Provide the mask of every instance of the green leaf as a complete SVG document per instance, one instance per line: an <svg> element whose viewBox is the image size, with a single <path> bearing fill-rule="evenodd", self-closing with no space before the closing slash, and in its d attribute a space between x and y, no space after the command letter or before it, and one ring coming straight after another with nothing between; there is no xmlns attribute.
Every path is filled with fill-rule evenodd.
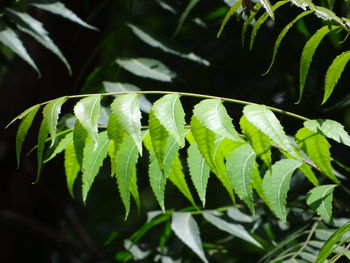
<svg viewBox="0 0 350 263"><path fill-rule="evenodd" d="M40 106L42 105L38 104L36 105L35 105L27 109L13 119L12 119L10 123L6 125L6 129L16 121L19 120L23 119L25 117L31 112L35 110L37 111Z"/></svg>
<svg viewBox="0 0 350 263"><path fill-rule="evenodd" d="M257 162L255 162L253 171L252 184L253 187L256 192L261 199L269 206L268 203L267 199L265 197L263 190L263 183L262 179L260 175L260 171L259 171Z"/></svg>
<svg viewBox="0 0 350 263"><path fill-rule="evenodd" d="M180 101L178 94L169 94L164 96L158 100L153 104L152 111L154 115L159 121L162 126L166 129L171 136L175 138L175 139L182 148L185 144L185 128L184 130L185 122L185 114Z"/></svg>
<svg viewBox="0 0 350 263"><path fill-rule="evenodd" d="M44 120L42 120L39 130L38 136L37 151L37 177L35 183L37 183L40 177L41 172L43 163L43 159L45 147L45 143L47 138L48 138L49 132L47 124L48 123Z"/></svg>
<svg viewBox="0 0 350 263"><path fill-rule="evenodd" d="M91 95L91 96L81 99L74 107L74 112L77 118L81 124L85 129L94 142L96 147L97 147L98 139L98 122L100 115L100 104L101 96L99 95Z"/></svg>
<svg viewBox="0 0 350 263"><path fill-rule="evenodd" d="M19 38L17 34L10 28L6 26L1 22L0 25L0 42L4 45L6 46L19 56L26 62L38 73L38 74L40 78L41 74L35 63L29 55L21 40Z"/></svg>
<svg viewBox="0 0 350 263"><path fill-rule="evenodd" d="M227 112L220 99L207 99L203 100L194 107L193 114L199 122L205 126L206 128L215 133L226 138L236 141L242 141L234 127L232 123L232 120L227 113Z"/></svg>
<svg viewBox="0 0 350 263"><path fill-rule="evenodd" d="M115 82L111 82L103 81L102 83L104 88L108 93L123 92L136 91L140 91L140 88L132 84L126 83ZM140 95L138 98L140 110L149 113L150 110L152 106L152 103L147 99L145 95ZM113 95L114 97L118 97L120 95Z"/></svg>
<svg viewBox="0 0 350 263"><path fill-rule="evenodd" d="M327 26L324 26L321 28L308 40L303 49L300 62L299 73L299 100L296 102L298 103L301 101L305 84L306 80L312 60L314 54L317 48L322 40L328 33L337 28L337 27L332 26L331 29Z"/></svg>
<svg viewBox="0 0 350 263"><path fill-rule="evenodd" d="M179 146L175 139L169 136L167 140L166 148L165 149L163 167L163 171L166 177L170 176L169 175L170 169L173 168L175 159L177 158L178 152L180 147Z"/></svg>
<svg viewBox="0 0 350 263"><path fill-rule="evenodd" d="M188 156L187 161L189 169L189 171L193 184L204 207L206 202L206 192L208 180L209 179L210 169L205 160L201 154L198 148L197 142L193 142L188 149L187 154Z"/></svg>
<svg viewBox="0 0 350 263"><path fill-rule="evenodd" d="M87 132L82 125L79 120L76 120L75 126L73 132L73 139L76 157L81 168L82 166L83 158L83 154L86 142L87 134Z"/></svg>
<svg viewBox="0 0 350 263"><path fill-rule="evenodd" d="M136 166L134 169L134 172L131 178L131 181L130 192L134 199L138 210L139 212L141 209L141 204L140 197L138 189L137 179L137 175Z"/></svg>
<svg viewBox="0 0 350 263"><path fill-rule="evenodd" d="M270 149L272 144L268 136L266 135L249 122L245 116L243 115L240 120L240 125L243 133L257 154L264 162L268 167L271 167L271 149Z"/></svg>
<svg viewBox="0 0 350 263"><path fill-rule="evenodd" d="M250 43L250 50L251 50L254 44L254 41L257 33L260 28L265 22L268 18L269 17L269 13L264 13L264 14L260 16L256 23L254 25L251 36ZM271 9L272 11L273 12L277 10L277 9L290 1L287 0L283 0L285 1L279 1L273 5Z"/></svg>
<svg viewBox="0 0 350 263"><path fill-rule="evenodd" d="M88 138L84 150L84 154L82 166L83 173L82 178L82 191L83 201L85 202L89 191L97 174L98 174L99 170L102 165L105 158L106 158L110 142L108 139L107 133L106 131L98 134L97 145L92 139Z"/></svg>
<svg viewBox="0 0 350 263"><path fill-rule="evenodd" d="M222 22L219 30L217 34L217 38L219 38L221 35L227 23L231 17L237 10L242 4L242 0L235 2L235 4L231 6L231 7L227 13L226 14Z"/></svg>
<svg viewBox="0 0 350 263"><path fill-rule="evenodd" d="M328 138L330 138L334 140L339 143L341 143L345 145L350 146L350 137L348 133L345 130L343 125L333 120L325 119L317 119L315 120L309 120L304 122L304 127L316 133L319 133Z"/></svg>
<svg viewBox="0 0 350 263"><path fill-rule="evenodd" d="M124 59L120 58L116 60L117 64L126 70L135 75L142 77L154 79L159 81L170 82L177 75L170 70L162 63L160 61L148 58L128 58L130 59L124 58Z"/></svg>
<svg viewBox="0 0 350 263"><path fill-rule="evenodd" d="M254 5L254 9L252 10L250 15L244 22L244 23L242 27L241 38L242 48L244 45L246 32L249 25L255 23L255 19L254 19L259 10L261 9L262 5L259 3L258 3Z"/></svg>
<svg viewBox="0 0 350 263"><path fill-rule="evenodd" d="M282 222L286 222L286 200L290 182L292 174L302 163L296 160L284 159L275 163L272 167L272 171L268 170L265 175L263 181L263 187L264 195L269 202L269 206L272 211Z"/></svg>
<svg viewBox="0 0 350 263"><path fill-rule="evenodd" d="M36 105L28 109L18 116L13 120L11 122L7 127L13 123L15 121L19 119L22 119L17 131L16 138L16 151L17 163L17 167L19 167L21 154L23 143L30 127L31 127L34 118L36 114L40 107L40 105Z"/></svg>
<svg viewBox="0 0 350 263"><path fill-rule="evenodd" d="M111 109L117 118L119 123L134 141L141 156L142 156L142 149L141 126L141 113L139 108L138 99L137 100L138 94L126 94L116 98L111 105Z"/></svg>
<svg viewBox="0 0 350 263"><path fill-rule="evenodd" d="M4 13L11 18L18 28L21 31L29 35L36 40L45 47L58 57L64 64L68 70L69 74L71 74L71 68L68 62L57 46L55 44L48 35L48 33L43 26L41 22L35 19L28 14L27 13L19 12L15 10L7 8Z"/></svg>
<svg viewBox="0 0 350 263"><path fill-rule="evenodd" d="M328 223L332 223L332 208L333 192L334 188L338 185L322 185L314 188L308 192L307 199L307 204L320 216Z"/></svg>
<svg viewBox="0 0 350 263"><path fill-rule="evenodd" d="M268 14L272 19L273 21L275 17L274 16L274 11L272 10L271 3L270 4L269 0L259 0L260 4L261 3Z"/></svg>
<svg viewBox="0 0 350 263"><path fill-rule="evenodd" d="M164 39L145 29L135 25L131 24L127 24L131 29L133 32L140 40L153 47L158 48L166 52L180 57L189 60L208 66L210 65L210 62L192 53L185 52L176 47L167 39Z"/></svg>
<svg viewBox="0 0 350 263"><path fill-rule="evenodd" d="M84 27L94 30L98 30L97 28L92 26L88 24L82 20L74 13L66 7L63 3L59 2L49 2L47 3L34 3L30 4L32 5L43 10L47 11L60 16L78 24Z"/></svg>
<svg viewBox="0 0 350 263"><path fill-rule="evenodd" d="M152 147L155 153L158 160L159 166L162 171L163 168L166 148L169 136L169 134L165 128L164 127L155 116L153 112L153 110L151 110L149 116L149 132L151 137L152 143Z"/></svg>
<svg viewBox="0 0 350 263"><path fill-rule="evenodd" d="M293 156L297 158L298 157L288 139L280 123L271 110L270 110L264 105L260 105L257 104L253 105L249 105L245 106L243 112L248 121L265 134L274 142L278 145L284 150Z"/></svg>
<svg viewBox="0 0 350 263"><path fill-rule="evenodd" d="M112 112L109 119L107 127L107 131L109 139L114 142L114 149L115 153L118 151L125 135L126 134L124 129L122 127L115 113Z"/></svg>
<svg viewBox="0 0 350 263"><path fill-rule="evenodd" d="M169 179L178 189L191 203L195 208L196 206L190 190L188 186L185 178L185 174L183 172L183 167L180 158L177 156L173 162L173 165L170 170L168 174Z"/></svg>
<svg viewBox="0 0 350 263"><path fill-rule="evenodd" d="M48 103L43 109L43 115L44 119L47 123L48 128L51 136L51 147L54 145L56 136L57 127L59 114L60 114L62 105L67 99L66 97L62 97L54 100Z"/></svg>
<svg viewBox="0 0 350 263"><path fill-rule="evenodd" d="M127 136L123 141L120 146L120 148L115 157L115 166L116 176L118 184L118 188L126 211L125 218L127 218L130 210L130 194L132 182L132 178L135 174L135 170L138 158L138 149L136 144L131 136Z"/></svg>
<svg viewBox="0 0 350 263"><path fill-rule="evenodd" d="M74 184L80 170L80 166L77 160L73 143L72 143L67 147L65 148L64 157L64 164L66 177L67 185L69 192L72 197L74 197Z"/></svg>
<svg viewBox="0 0 350 263"><path fill-rule="evenodd" d="M325 262L328 256L335 250L336 246L333 246L340 241L344 234L350 231L350 221L349 221L336 230L328 239L323 246L320 251L315 262L316 263L321 263Z"/></svg>
<svg viewBox="0 0 350 263"><path fill-rule="evenodd" d="M199 228L196 222L193 218L190 213L173 212L172 219L171 228L179 239L190 248L193 252L197 254L202 261L207 263L208 261L204 253L202 246L202 241L201 241Z"/></svg>
<svg viewBox="0 0 350 263"><path fill-rule="evenodd" d="M253 193L252 184L253 171L256 155L256 154L252 148L249 144L245 144L232 151L227 160L226 164L227 174L231 181L231 183L235 192L247 205L252 213L254 213Z"/></svg>
<svg viewBox="0 0 350 263"><path fill-rule="evenodd" d="M301 128L295 136L297 144L308 156L315 164L321 171L323 173L333 181L337 183L340 181L335 177L331 164L331 158L329 150L331 146L323 135L315 133L311 131L306 128Z"/></svg>
<svg viewBox="0 0 350 263"><path fill-rule="evenodd" d="M260 248L262 248L261 244L254 239L250 234L243 226L239 224L235 224L226 220L219 216L221 215L214 211L206 211L202 213L203 217L214 226L221 230L226 232L234 236L244 240Z"/></svg>
<svg viewBox="0 0 350 263"><path fill-rule="evenodd" d="M327 71L325 79L325 88L324 97L322 103L323 104L326 102L332 93L334 88L338 81L341 76L342 72L343 72L345 67L349 61L350 59L350 51L346 51L339 55L335 58L330 66Z"/></svg>
<svg viewBox="0 0 350 263"><path fill-rule="evenodd" d="M189 1L183 13L182 13L177 25L176 29L173 35L174 36L176 36L182 27L185 21L189 15L189 14L192 10L199 2L199 0L189 0Z"/></svg>
<svg viewBox="0 0 350 263"><path fill-rule="evenodd" d="M45 163L51 160L57 156L57 155L63 151L69 146L73 143L73 132L68 132L70 133L66 134L64 138L60 140L58 144L50 156L44 161Z"/></svg>
<svg viewBox="0 0 350 263"><path fill-rule="evenodd" d="M272 60L267 70L263 75L265 75L269 72L273 65L279 48L281 42L285 36L288 32L290 28L292 28L295 23L302 18L307 15L313 12L314 11L305 11L307 12L303 12L300 14L288 24L285 26L278 36L275 43L273 51Z"/></svg>
<svg viewBox="0 0 350 263"><path fill-rule="evenodd" d="M291 0L290 2L294 4L295 6L299 7L305 11L308 7L310 10L314 10L315 9L315 5L311 2L313 1L307 0Z"/></svg>
<svg viewBox="0 0 350 263"><path fill-rule="evenodd" d="M330 22L333 21L337 22L339 25L344 26L343 20L339 17L332 11L329 9L324 7L318 6L315 5L313 8L317 17L321 18L322 20Z"/></svg>

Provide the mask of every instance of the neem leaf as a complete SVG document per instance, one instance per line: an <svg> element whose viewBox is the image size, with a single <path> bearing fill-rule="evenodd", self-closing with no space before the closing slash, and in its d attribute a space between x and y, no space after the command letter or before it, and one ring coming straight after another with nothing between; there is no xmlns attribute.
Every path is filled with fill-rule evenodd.
<svg viewBox="0 0 350 263"><path fill-rule="evenodd" d="M52 153L45 161L45 163L53 159L58 154L65 150L68 146L73 143L73 132L68 132L70 133L66 134L64 138L60 140L58 144Z"/></svg>
<svg viewBox="0 0 350 263"><path fill-rule="evenodd" d="M137 96L138 98L138 94L126 94L116 98L111 105L111 109L117 118L119 122L123 128L130 136L133 140L141 156L142 156L142 149L141 126L141 113L140 111Z"/></svg>
<svg viewBox="0 0 350 263"><path fill-rule="evenodd" d="M275 43L273 51L272 60L267 70L263 75L265 75L269 72L273 65L281 42L285 36L288 32L291 27L299 20L305 16L313 12L314 11L305 11L307 12L303 12L300 14L288 24L285 26L278 36Z"/></svg>
<svg viewBox="0 0 350 263"><path fill-rule="evenodd" d="M105 158L106 158L110 142L107 135L107 131L105 131L98 134L97 139L97 145L93 140L89 138L86 143L84 150L84 154L82 166L83 173L82 178L82 191L83 201L86 202L87 195L99 170L102 165Z"/></svg>
<svg viewBox="0 0 350 263"><path fill-rule="evenodd" d="M48 139L49 132L47 124L48 123L44 120L42 120L39 130L38 136L37 151L37 178L35 182L35 183L38 182L41 172L43 161L44 152L45 148L45 144L47 137Z"/></svg>
<svg viewBox="0 0 350 263"><path fill-rule="evenodd" d="M282 222L286 222L286 200L290 182L292 174L302 163L296 160L287 159L283 159L275 163L272 167L272 171L268 170L267 171L263 179L263 187L264 195L269 202L269 206L272 211Z"/></svg>
<svg viewBox="0 0 350 263"><path fill-rule="evenodd" d="M135 170L136 165L138 157L138 151L137 146L134 142L133 138L131 136L127 136L123 141L120 146L119 150L118 150L114 161L116 176L118 184L118 188L126 211L125 218L127 218L130 210L130 194L132 183L132 177L134 176Z"/></svg>
<svg viewBox="0 0 350 263"><path fill-rule="evenodd" d="M202 246L202 242L200 236L200 232L197 224L190 213L174 212L172 215L172 219L171 228L179 239L190 248L191 248L193 252L197 254L203 262L207 263L208 261L204 253Z"/></svg>
<svg viewBox="0 0 350 263"><path fill-rule="evenodd" d="M322 103L323 104L326 102L332 93L334 88L338 81L345 67L349 61L350 59L350 51L346 51L339 55L335 58L330 66L327 71L325 79L325 86L324 97Z"/></svg>
<svg viewBox="0 0 350 263"><path fill-rule="evenodd" d="M90 96L82 99L77 103L76 104L74 108L74 112L77 118L90 136L96 145L97 145L98 141L98 135L97 137L98 129L98 122L100 115L100 106L101 96L99 95L92 95Z"/></svg>
<svg viewBox="0 0 350 263"><path fill-rule="evenodd" d="M79 120L76 120L76 121L73 132L73 139L76 157L81 168L82 166L83 154L86 142L87 134L87 132L82 125Z"/></svg>
<svg viewBox="0 0 350 263"><path fill-rule="evenodd" d="M246 32L249 25L252 24L256 15L262 6L260 3L257 3L251 11L251 13L249 17L245 20L243 25L242 27L241 38L242 48L244 45Z"/></svg>
<svg viewBox="0 0 350 263"><path fill-rule="evenodd" d="M333 192L334 188L338 185L322 185L314 188L308 192L307 200L307 204L314 210L316 211L318 215L322 217L327 223L331 223L332 219L332 208Z"/></svg>
<svg viewBox="0 0 350 263"><path fill-rule="evenodd" d="M255 105L248 105L244 107L243 112L248 121L265 134L274 142L278 145L284 150L293 156L298 158L284 131L282 126L271 110L270 110L264 105L253 104Z"/></svg>
<svg viewBox="0 0 350 263"><path fill-rule="evenodd" d="M116 60L117 64L126 70L135 75L142 77L149 78L161 81L167 82L171 82L176 75L175 73L170 70L162 63L160 61L148 58L128 58L130 59L124 58L124 59L120 58Z"/></svg>
<svg viewBox="0 0 350 263"><path fill-rule="evenodd" d="M233 222L228 221L218 215L218 213L210 211L206 211L202 213L205 219L209 222L214 226L221 230L246 241L260 248L262 248L261 244L254 239L250 234L242 225L233 223Z"/></svg>
<svg viewBox="0 0 350 263"><path fill-rule="evenodd" d="M174 37L179 32L188 16L189 16L189 14L192 10L199 2L199 0L189 0L189 1L183 13L182 13L177 25L175 32L174 33Z"/></svg>
<svg viewBox="0 0 350 263"><path fill-rule="evenodd" d="M345 145L350 146L350 137L348 133L345 130L343 125L333 120L325 119L318 119L314 120L309 120L304 122L304 127L316 133L320 133L326 137L334 140Z"/></svg>
<svg viewBox="0 0 350 263"><path fill-rule="evenodd" d="M185 124L185 114L180 101L178 94L169 94L164 96L155 102L152 107L152 111L161 124L178 143L182 148L185 143L185 132L184 128Z"/></svg>
<svg viewBox="0 0 350 263"><path fill-rule="evenodd" d="M35 105L25 111L10 122L7 127L12 124L12 123L18 119L22 119L17 131L16 138L16 149L17 163L17 167L19 166L20 162L21 152L23 143L30 127L36 114L40 107L40 105Z"/></svg>
<svg viewBox="0 0 350 263"><path fill-rule="evenodd" d="M92 26L88 24L82 20L74 13L70 10L62 3L57 1L58 2L44 3L32 3L31 5L41 9L52 13L63 17L69 20L87 28L95 30L99 30L97 28Z"/></svg>
<svg viewBox="0 0 350 263"><path fill-rule="evenodd" d="M54 145L56 136L57 127L59 114L60 114L62 105L67 99L66 97L62 97L54 100L48 103L43 109L43 116L45 121L46 119L47 124L51 137L51 147Z"/></svg>
<svg viewBox="0 0 350 263"><path fill-rule="evenodd" d="M217 134L226 138L236 141L242 141L234 127L232 123L232 120L228 114L220 99L206 99L194 106L193 114L199 122L203 125L208 129Z"/></svg>
<svg viewBox="0 0 350 263"><path fill-rule="evenodd" d="M188 156L187 161L191 178L200 199L202 201L203 207L205 206L206 198L205 199L208 180L209 179L210 169L205 160L201 154L199 150L196 142L193 142L188 149L187 154Z"/></svg>
<svg viewBox="0 0 350 263"><path fill-rule="evenodd" d="M270 3L269 0L259 0L260 2L263 6L266 11L272 19L273 21L274 19L274 13L273 11Z"/></svg>
<svg viewBox="0 0 350 263"><path fill-rule="evenodd" d="M244 144L231 152L226 162L227 175L230 179L232 185L236 194L246 203L252 213L254 212L253 193L252 181L253 175L253 170L256 156L255 152L249 144Z"/></svg>
<svg viewBox="0 0 350 263"><path fill-rule="evenodd" d="M72 143L67 147L65 148L64 157L64 164L66 177L67 185L69 192L72 197L74 196L74 190L73 192L74 187L74 183L77 177L80 170L80 166L77 160L73 143Z"/></svg>
<svg viewBox="0 0 350 263"><path fill-rule="evenodd" d="M331 158L329 150L331 146L323 135L315 133L311 131L306 128L301 128L295 136L297 144L301 148L323 173L333 181L337 183L340 181L335 177L331 164Z"/></svg>
<svg viewBox="0 0 350 263"><path fill-rule="evenodd" d="M339 27L331 26L333 27L326 26L324 26L321 28L308 40L303 49L300 62L299 75L299 80L300 84L299 89L299 99L297 102L298 104L301 100L306 80L312 60L314 54L317 48L324 37L330 32Z"/></svg>
<svg viewBox="0 0 350 263"><path fill-rule="evenodd" d="M227 13L226 14L222 22L219 30L217 34L217 38L219 38L225 27L227 23L231 17L237 10L241 5L242 4L242 0L235 2L235 4L231 6L231 7Z"/></svg>

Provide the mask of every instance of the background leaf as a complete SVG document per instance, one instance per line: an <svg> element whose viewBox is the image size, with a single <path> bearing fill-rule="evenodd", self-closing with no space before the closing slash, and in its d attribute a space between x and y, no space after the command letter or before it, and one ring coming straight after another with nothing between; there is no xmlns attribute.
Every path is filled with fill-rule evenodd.
<svg viewBox="0 0 350 263"><path fill-rule="evenodd" d="M219 38L221 35L227 23L230 19L231 17L237 10L242 4L242 1L237 1L232 5L226 14L222 22L219 30L217 34L217 38Z"/></svg>

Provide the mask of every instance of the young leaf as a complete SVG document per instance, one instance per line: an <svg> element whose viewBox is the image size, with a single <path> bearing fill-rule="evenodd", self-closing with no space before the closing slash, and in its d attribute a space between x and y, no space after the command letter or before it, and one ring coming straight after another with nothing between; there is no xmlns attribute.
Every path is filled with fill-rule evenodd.
<svg viewBox="0 0 350 263"><path fill-rule="evenodd" d="M325 88L324 97L322 103L323 104L326 102L332 93L334 88L338 81L345 67L350 59L350 51L346 51L339 55L335 58L330 66L327 71L325 79Z"/></svg>
<svg viewBox="0 0 350 263"><path fill-rule="evenodd" d="M268 136L266 135L249 122L245 116L244 115L241 117L240 124L243 133L259 157L263 160L265 164L269 167L271 166L271 149L270 149L272 144Z"/></svg>
<svg viewBox="0 0 350 263"><path fill-rule="evenodd" d="M272 167L272 171L268 170L265 175L263 181L263 187L264 195L269 202L269 206L272 211L282 222L286 222L286 200L290 182L292 174L302 163L296 160L284 159L275 163Z"/></svg>
<svg viewBox="0 0 350 263"><path fill-rule="evenodd" d="M173 162L173 165L170 170L168 174L169 174L168 177L169 179L178 189L191 203L195 208L196 206L190 190L188 186L185 178L185 174L183 172L183 167L180 158L177 156Z"/></svg>
<svg viewBox="0 0 350 263"><path fill-rule="evenodd" d="M330 138L334 140L339 143L341 143L345 145L350 146L350 137L348 133L345 130L343 125L333 120L325 119L317 119L315 120L309 120L304 122L304 127L316 133L319 133L328 138Z"/></svg>
<svg viewBox="0 0 350 263"><path fill-rule="evenodd" d="M74 184L80 170L80 166L77 160L75 153L74 144L72 143L67 147L65 148L64 157L64 164L66 177L67 185L69 192L72 197L74 197Z"/></svg>
<svg viewBox="0 0 350 263"><path fill-rule="evenodd" d="M202 247L202 243L198 226L196 222L193 218L190 213L174 212L172 215L172 219L171 228L179 239L190 248L191 248L193 252L197 254L203 262L208 263L208 261L205 255Z"/></svg>
<svg viewBox="0 0 350 263"><path fill-rule="evenodd" d="M123 92L136 91L140 91L140 88L132 84L126 83L115 82L111 82L103 81L102 83L105 90L109 93ZM140 110L144 112L149 113L150 110L152 106L152 103L147 99L145 95L140 95L138 98ZM114 97L118 97L120 95L113 95Z"/></svg>
<svg viewBox="0 0 350 263"><path fill-rule="evenodd" d="M135 75L142 77L149 78L161 81L167 82L171 82L176 75L175 73L170 70L162 63L160 61L148 58L136 58L122 59L120 58L116 60L117 64L126 70Z"/></svg>
<svg viewBox="0 0 350 263"><path fill-rule="evenodd" d="M152 143L152 147L158 160L159 166L162 171L163 169L166 148L169 136L169 134L162 124L160 122L155 116L153 112L153 110L151 110L149 116L149 133L151 137Z"/></svg>
<svg viewBox="0 0 350 263"><path fill-rule="evenodd" d="M38 161L37 168L37 178L35 182L35 183L38 182L41 172L43 161L44 152L45 148L45 144L47 137L48 139L49 132L47 124L48 123L44 120L42 120L39 130L38 136L37 151L37 163Z"/></svg>
<svg viewBox="0 0 350 263"><path fill-rule="evenodd" d="M203 217L214 226L221 230L246 241L260 248L262 248L261 244L254 239L250 234L243 226L239 224L235 224L224 219L220 217L218 213L213 211L206 211L202 213Z"/></svg>
<svg viewBox="0 0 350 263"><path fill-rule="evenodd" d="M51 136L51 147L54 145L56 136L57 127L59 114L60 114L62 105L67 99L66 97L62 97L54 100L48 103L43 109L43 116L47 123L48 128Z"/></svg>
<svg viewBox="0 0 350 263"><path fill-rule="evenodd" d="M100 104L101 96L99 95L93 95L82 99L76 104L74 108L74 112L76 116L80 123L85 129L94 142L96 147L97 147L98 139L98 122L100 115Z"/></svg>
<svg viewBox="0 0 350 263"><path fill-rule="evenodd" d="M95 30L99 30L97 28L92 26L88 24L82 20L74 13L66 7L63 3L59 2L49 2L47 3L32 3L31 5L41 9L52 13L63 17L84 27Z"/></svg>
<svg viewBox="0 0 350 263"><path fill-rule="evenodd" d="M314 54L317 48L322 40L328 33L337 28L337 27L332 26L330 29L328 26L324 26L321 28L308 40L303 49L300 62L299 75L299 83L300 81L299 90L299 100L296 102L298 103L300 102L302 97L305 84L308 73L312 60Z"/></svg>
<svg viewBox="0 0 350 263"><path fill-rule="evenodd" d="M205 160L201 154L199 150L196 142L193 142L188 149L187 154L188 157L187 160L188 165L190 174L193 184L204 207L206 202L206 192L208 180L209 179L210 169Z"/></svg>
<svg viewBox="0 0 350 263"><path fill-rule="evenodd" d="M82 166L83 173L82 178L82 191L83 201L86 202L87 195L99 170L102 165L105 158L106 158L109 146L110 141L108 139L107 132L105 131L98 134L97 141L97 145L93 140L89 138L86 143L84 150L84 154Z"/></svg>
<svg viewBox="0 0 350 263"><path fill-rule="evenodd" d="M242 25L241 39L242 47L244 47L245 37L248 26L253 23L255 17L258 12L262 6L260 3L256 3L252 11L251 12L250 16L245 20L243 26Z"/></svg>
<svg viewBox="0 0 350 263"><path fill-rule="evenodd" d="M32 59L29 55L21 40L19 39L17 34L10 28L6 26L2 23L0 23L0 42L6 46L19 56L26 62L38 73L39 77L41 76L40 72L36 65Z"/></svg>
<svg viewBox="0 0 350 263"><path fill-rule="evenodd" d="M5 14L11 18L17 26L19 30L29 35L36 40L45 47L58 57L64 64L68 70L69 74L71 74L71 68L68 62L57 46L55 44L48 35L48 33L43 26L43 24L28 14L23 12L19 12L13 9L8 8L4 10Z"/></svg>
<svg viewBox="0 0 350 263"><path fill-rule="evenodd" d="M231 183L236 194L245 202L252 213L254 212L253 194L252 183L253 171L256 155L256 154L252 148L249 144L245 144L232 151L227 160L226 164L227 174L231 181Z"/></svg>
<svg viewBox="0 0 350 263"><path fill-rule="evenodd" d="M142 156L142 149L141 126L141 113L139 108L138 99L137 100L138 94L126 94L116 98L111 105L111 109L113 113L116 117L118 121L123 128L129 135L133 140L141 156Z"/></svg>
<svg viewBox="0 0 350 263"><path fill-rule="evenodd" d="M245 106L243 112L248 121L252 124L262 132L266 134L270 139L278 145L284 150L293 156L297 158L298 157L288 139L280 123L271 110L270 110L264 105L260 105L254 104L256 105L249 105Z"/></svg>
<svg viewBox="0 0 350 263"><path fill-rule="evenodd" d="M311 131L306 128L301 128L295 136L297 144L301 148L323 173L333 181L337 183L340 181L335 177L331 164L331 158L329 150L331 146L323 135L315 133Z"/></svg>
<svg viewBox="0 0 350 263"><path fill-rule="evenodd" d="M116 153L119 149L120 144L122 143L123 139L126 134L124 129L122 127L115 113L112 112L109 119L107 127L107 131L109 139L114 142L114 150Z"/></svg>
<svg viewBox="0 0 350 263"><path fill-rule="evenodd" d="M254 41L257 33L260 28L265 22L268 19L269 15L268 13L263 13L265 14L261 15L255 24L253 28L250 41L250 45L249 49L251 50L254 44ZM279 1L273 5L271 9L272 11L273 12L277 10L280 7L289 2L287 1L289 0L282 0L284 1Z"/></svg>
<svg viewBox="0 0 350 263"><path fill-rule="evenodd" d="M267 70L263 75L265 75L269 72L273 65L281 42L285 36L288 32L290 28L292 28L295 23L302 18L307 15L313 12L314 11L305 11L307 12L303 12L300 14L288 24L285 26L278 36L275 43L273 51L272 60Z"/></svg>
<svg viewBox="0 0 350 263"><path fill-rule="evenodd" d="M261 3L268 14L272 19L273 21L274 19L274 11L273 11L270 3L269 0L259 0L260 2Z"/></svg>
<svg viewBox="0 0 350 263"><path fill-rule="evenodd" d="M227 113L227 112L220 99L206 99L195 105L193 112L193 116L203 125L208 129L213 132L219 135L232 140L237 141L242 141L234 127L232 123L232 120Z"/></svg>
<svg viewBox="0 0 350 263"><path fill-rule="evenodd" d="M127 24L131 29L133 32L140 40L153 47L158 48L166 52L180 57L186 59L208 66L210 65L210 62L198 56L193 53L188 53L183 51L171 44L169 40L167 39L163 39L160 37L150 32L145 29L135 25L131 24Z"/></svg>
<svg viewBox="0 0 350 263"><path fill-rule="evenodd" d="M350 221L349 221L336 230L328 239L323 246L320 251L315 262L316 263L324 263L328 257L328 256L338 247L334 245L339 242L346 233L350 231Z"/></svg>
<svg viewBox="0 0 350 263"><path fill-rule="evenodd" d="M227 23L231 17L237 10L242 4L242 0L235 2L235 4L231 6L231 7L227 13L226 14L222 22L219 30L217 34L217 38L219 38L221 35Z"/></svg>
<svg viewBox="0 0 350 263"><path fill-rule="evenodd" d="M73 132L73 139L75 151L75 154L80 167L82 167L83 155L84 150L86 142L87 134L87 132L82 125L79 120L76 120L76 121Z"/></svg>
<svg viewBox="0 0 350 263"><path fill-rule="evenodd" d="M161 124L168 132L172 137L174 137L178 144L182 147L185 145L185 132L184 128L185 124L185 114L180 101L178 94L169 94L164 96L153 104L152 111Z"/></svg>
<svg viewBox="0 0 350 263"><path fill-rule="evenodd" d="M19 167L21 154L22 148L23 143L30 127L36 114L40 107L40 105L35 105L24 112L13 120L11 122L9 125L13 123L14 121L18 119L22 119L17 131L16 138L16 149L17 163L17 167Z"/></svg>
<svg viewBox="0 0 350 263"><path fill-rule="evenodd" d="M57 155L63 151L69 146L73 143L73 132L69 132L69 133L65 135L65 137L61 140L59 142L57 146L50 156L44 161L45 163L51 160L57 156Z"/></svg>
<svg viewBox="0 0 350 263"><path fill-rule="evenodd" d="M163 173L159 166L159 163L156 157L154 152L150 152L150 156L149 173L149 178L151 187L156 198L163 212L165 211L164 200L164 195L166 183L166 177Z"/></svg>
<svg viewBox="0 0 350 263"><path fill-rule="evenodd" d="M131 136L127 136L123 141L120 146L119 150L116 155L114 161L116 176L118 184L118 188L121 196L122 201L126 210L125 219L127 218L130 210L130 195L132 178L134 175L137 161L138 157L138 150L137 146L134 141L134 140Z"/></svg>
<svg viewBox="0 0 350 263"><path fill-rule="evenodd" d="M333 192L334 188L338 185L322 185L314 188L308 192L307 200L307 204L315 211L316 211L318 215L322 217L327 223L331 223L332 219L332 208Z"/></svg>

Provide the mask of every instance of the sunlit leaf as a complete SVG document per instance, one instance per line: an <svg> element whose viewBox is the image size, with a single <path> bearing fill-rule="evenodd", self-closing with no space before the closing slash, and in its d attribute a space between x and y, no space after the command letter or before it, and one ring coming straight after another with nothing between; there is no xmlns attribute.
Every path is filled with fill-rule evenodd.
<svg viewBox="0 0 350 263"><path fill-rule="evenodd" d="M54 150L51 154L45 161L45 163L51 160L57 156L57 155L63 151L69 146L73 143L73 132L68 132L70 133L66 134L64 138L60 140L58 144Z"/></svg>
<svg viewBox="0 0 350 263"><path fill-rule="evenodd" d="M272 19L273 21L274 19L274 11L272 10L271 3L270 4L269 0L259 0L259 1L263 6L266 11Z"/></svg>

